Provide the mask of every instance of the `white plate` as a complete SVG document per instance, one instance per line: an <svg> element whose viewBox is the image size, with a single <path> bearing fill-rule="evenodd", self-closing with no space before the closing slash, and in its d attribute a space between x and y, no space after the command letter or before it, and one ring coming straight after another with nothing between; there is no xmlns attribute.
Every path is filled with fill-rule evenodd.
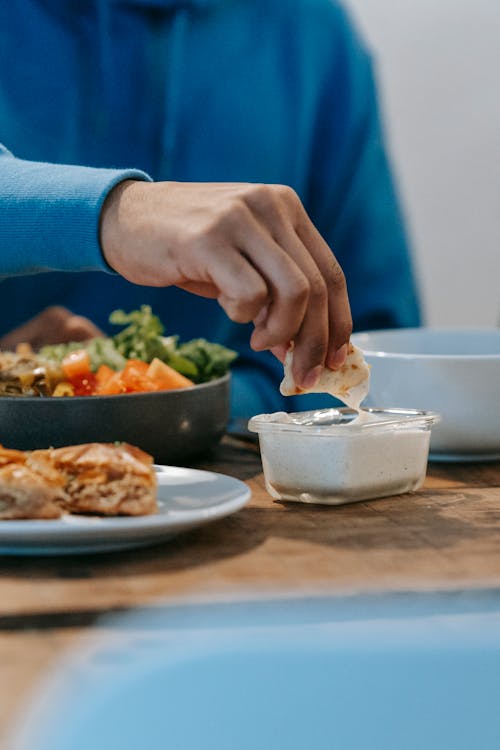
<svg viewBox="0 0 500 750"><path fill-rule="evenodd" d="M247 503L250 497L250 491L244 483L234 478L212 472L167 466L157 466L159 512L150 516L109 518L94 516L68 515L56 520L12 520L0 521L0 555L52 555L101 552L143 546L165 541L182 532L221 518L237 511Z"/></svg>

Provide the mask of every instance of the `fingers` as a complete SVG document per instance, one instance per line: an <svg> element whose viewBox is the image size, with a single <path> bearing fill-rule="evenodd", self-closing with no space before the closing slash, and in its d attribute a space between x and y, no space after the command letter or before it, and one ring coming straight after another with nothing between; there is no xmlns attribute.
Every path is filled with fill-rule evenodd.
<svg viewBox="0 0 500 750"><path fill-rule="evenodd" d="M344 274L332 251L309 219L304 209L300 206L301 217L297 226L297 234L302 240L314 259L326 283L329 333L329 341L326 359L326 365L332 369L337 369L344 364L347 354L347 346L352 330L352 321L346 281Z"/></svg>
<svg viewBox="0 0 500 750"><path fill-rule="evenodd" d="M195 284L186 281L185 288L198 291L218 289L218 301L231 319L238 322L254 321L256 326L251 343L256 350L266 349L295 337L302 323L308 298L309 286L307 279L290 254L276 243L267 229L254 216L251 210L240 201L236 211L229 213L208 242L198 243L190 252L191 264L199 268L205 267L204 276ZM232 244L226 244L229 237Z"/></svg>
<svg viewBox="0 0 500 750"><path fill-rule="evenodd" d="M264 186L264 193L256 192L253 196L253 207L266 227L270 228L277 242L293 260L305 277L307 285L307 302L300 327L290 338L294 340L294 380L304 388L311 387L317 380L325 364L334 370L344 363L347 353L346 344L350 336L352 324L345 277L331 250L313 225L294 191L284 186L274 186L274 191L269 191L268 186ZM261 337L253 336L252 343L265 341L264 329L270 326L273 310L271 306L268 319L256 328ZM279 352L278 358L282 359L283 347L271 350Z"/></svg>
<svg viewBox="0 0 500 750"><path fill-rule="evenodd" d="M102 335L101 331L89 320L81 316L77 316L62 306L53 306L46 309L36 316L4 336L0 341L0 347L6 349L14 349L19 343L29 343L34 350L36 350L47 344L64 343L71 341L80 341Z"/></svg>
<svg viewBox="0 0 500 750"><path fill-rule="evenodd" d="M292 229L282 233L280 244L273 254L267 254L260 260L263 273L268 277L275 273L277 279L276 296L281 302L281 309L273 301L267 310L267 315L255 321L256 327L251 340L252 346L257 349L274 348L293 339L295 345L294 366L295 381L305 388L315 383L326 360L329 342L329 335L326 284L316 264ZM279 269L272 268L271 260L276 260L283 251L291 265L290 280L285 279L283 274L279 275ZM297 283L295 298L290 296L291 283Z"/></svg>
<svg viewBox="0 0 500 750"><path fill-rule="evenodd" d="M103 335L102 331L89 320L82 316L70 314L70 315L65 321L60 331L59 342L63 343L73 341L83 341Z"/></svg>
<svg viewBox="0 0 500 750"><path fill-rule="evenodd" d="M309 218L302 204L298 200L296 207L298 214L296 229L297 234L316 263L322 277L325 281L327 294L328 342L325 365L332 369L338 369L344 364L347 354L347 346L352 330L352 320L345 276L331 249Z"/></svg>
<svg viewBox="0 0 500 750"><path fill-rule="evenodd" d="M216 258L212 263L210 271L214 286L219 290L217 298L219 303L231 320L241 323L247 323L253 320L267 303L269 296L269 291L265 280L242 254L232 248L227 248L223 255L219 252Z"/></svg>
<svg viewBox="0 0 500 750"><path fill-rule="evenodd" d="M281 344L271 348L270 350L273 355L284 365L285 358L288 350L290 348L291 342L287 342L287 344Z"/></svg>
<svg viewBox="0 0 500 750"><path fill-rule="evenodd" d="M352 325L344 275L330 249L314 227L295 192L290 188L280 185L184 183L153 183L129 182L114 189L104 204L101 222L101 242L108 264L131 282L155 286L175 285L200 295L217 299L229 317L236 322L255 322L250 344L255 350L270 349L281 356L291 340L295 342L294 375L298 385L310 387L322 366L338 367L342 364Z"/></svg>

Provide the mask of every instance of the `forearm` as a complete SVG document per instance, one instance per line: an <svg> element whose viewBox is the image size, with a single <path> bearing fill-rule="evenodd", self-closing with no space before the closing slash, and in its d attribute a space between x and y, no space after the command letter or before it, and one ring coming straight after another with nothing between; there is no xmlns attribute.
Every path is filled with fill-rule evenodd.
<svg viewBox="0 0 500 750"><path fill-rule="evenodd" d="M106 196L116 184L126 179L149 180L148 176L137 170L98 169L94 168L24 161L16 158L0 145L0 276L28 274L49 270L68 271L99 270L110 270L102 254L99 239L99 222L101 209Z"/></svg>

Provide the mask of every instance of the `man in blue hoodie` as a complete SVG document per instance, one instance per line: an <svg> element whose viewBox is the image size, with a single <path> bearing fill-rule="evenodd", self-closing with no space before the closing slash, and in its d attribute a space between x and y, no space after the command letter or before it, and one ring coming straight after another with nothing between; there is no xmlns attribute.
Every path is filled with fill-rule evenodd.
<svg viewBox="0 0 500 750"><path fill-rule="evenodd" d="M182 340L200 335L236 349L240 354L233 378L233 414L243 416L284 407L277 390L282 368L269 349L281 358L287 340L294 338L299 351L295 375L304 386L313 380L321 363L339 364L350 329L349 306L337 260L345 271L354 326L358 329L411 325L418 323L416 295L406 244L381 137L370 59L339 3L328 0L102 0L13 0L0 6L0 141L0 215L1 281L0 290L1 333L7 333L52 304L62 305L106 330L108 313L116 307L132 309L146 302Z"/></svg>

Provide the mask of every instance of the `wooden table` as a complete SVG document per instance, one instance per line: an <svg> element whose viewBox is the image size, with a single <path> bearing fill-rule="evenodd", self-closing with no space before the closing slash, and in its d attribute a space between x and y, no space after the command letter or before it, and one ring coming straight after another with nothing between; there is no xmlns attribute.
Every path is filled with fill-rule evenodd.
<svg viewBox="0 0 500 750"><path fill-rule="evenodd" d="M415 494L337 507L284 504L273 501L265 492L258 449L249 443L227 438L212 457L197 466L227 473L246 481L253 492L250 504L239 513L155 547L98 555L40 558L0 558L0 727L22 706L31 686L67 647L94 634L102 614L155 606L187 597L191 600L239 598L259 593L266 596L303 593L309 595L329 593L466 590L500 588L500 463L430 465L425 487Z"/></svg>

